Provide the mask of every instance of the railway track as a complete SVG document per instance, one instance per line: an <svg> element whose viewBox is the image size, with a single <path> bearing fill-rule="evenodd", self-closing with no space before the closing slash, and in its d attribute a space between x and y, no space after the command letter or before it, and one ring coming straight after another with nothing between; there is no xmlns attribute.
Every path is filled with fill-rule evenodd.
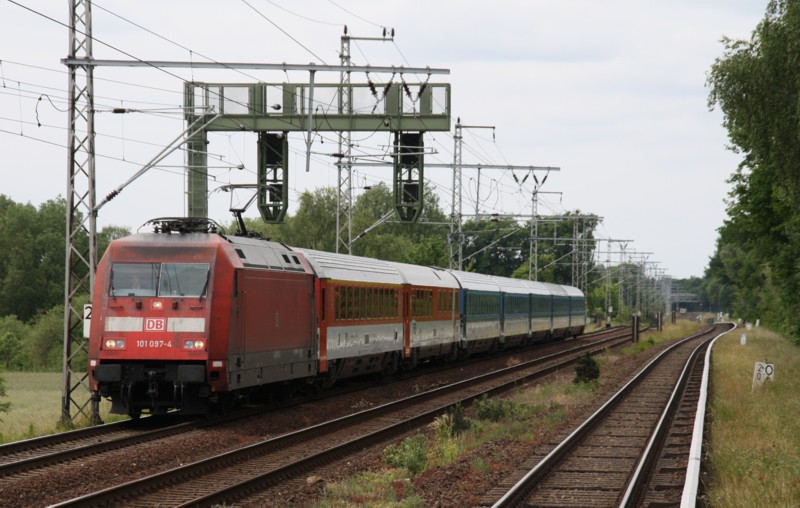
<svg viewBox="0 0 800 508"><path fill-rule="evenodd" d="M566 351L533 360L461 381L344 417L283 435L220 455L64 502L55 506L147 506L158 505L181 506L209 506L235 502L247 505L256 501L259 492L301 474L379 443L394 439L431 421L457 403L467 404L478 397L500 393L570 365L585 351L597 352L629 342L630 334L616 332L613 337L580 343Z"/></svg>
<svg viewBox="0 0 800 508"><path fill-rule="evenodd" d="M116 450L166 438L197 429L233 422L264 413L264 408L238 412L234 414L210 419L189 419L175 415L159 415L135 421L124 421L92 427L0 445L0 478L8 477L31 471L42 469L110 451ZM619 335L624 328L618 327L613 329L603 330L582 336L586 339L598 340L604 337L614 337ZM351 387L325 392L325 396L333 397L363 388L356 382ZM290 401L280 406L284 408L294 404L308 402L308 398L300 401ZM406 378L407 380L425 372L416 372Z"/></svg>
<svg viewBox="0 0 800 508"><path fill-rule="evenodd" d="M676 506L680 504L697 406L698 386L703 374L702 354L712 339L729 329L729 325L717 325L711 329L678 342L654 359L604 405L546 454L537 457L515 478L484 496L483 504L499 507L518 506L571 506L594 507L623 506Z"/></svg>
<svg viewBox="0 0 800 508"><path fill-rule="evenodd" d="M173 416L169 419L159 418L145 418L139 421L122 421L96 427L92 427L10 443L0 446L0 478L50 466L152 440L164 438L197 427L196 423L189 421L176 422L178 418Z"/></svg>

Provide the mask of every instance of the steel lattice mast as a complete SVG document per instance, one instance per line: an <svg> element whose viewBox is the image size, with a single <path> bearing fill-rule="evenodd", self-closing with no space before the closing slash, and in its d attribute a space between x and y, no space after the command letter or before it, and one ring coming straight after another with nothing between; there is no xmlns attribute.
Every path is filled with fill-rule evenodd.
<svg viewBox="0 0 800 508"><path fill-rule="evenodd" d="M341 246L346 248L346 253L351 254L352 234L352 144L352 132L343 130L339 135L339 148L338 153L342 155L343 165L338 166L337 207L336 230L337 231L335 252L339 254ZM341 38L340 62L342 66L351 66L350 47L351 38L346 33ZM349 94L340 92L341 111L352 112ZM340 90L344 90L346 86L350 84L350 71L342 71L340 75L340 82L343 86Z"/></svg>
<svg viewBox="0 0 800 508"><path fill-rule="evenodd" d="M452 269L462 270L463 242L462 221L462 203L461 184L462 162L462 147L461 143L462 137L462 125L458 117L454 132L454 148L452 200L450 235L449 241L450 249L449 268Z"/></svg>
<svg viewBox="0 0 800 508"><path fill-rule="evenodd" d="M76 365L75 361L81 351L87 351L87 343L83 336L83 309L79 305L79 296L87 293L91 297L96 267L95 162L95 148L93 84L93 65L68 64L69 108L67 182L65 285L63 359L62 424L71 425L74 416L83 415L94 420L98 418L96 406L92 406L89 415L89 400L74 397L79 388L82 396L88 393L86 365ZM91 0L73 0L70 4L70 37L69 58L92 58ZM73 416L73 407L78 411Z"/></svg>

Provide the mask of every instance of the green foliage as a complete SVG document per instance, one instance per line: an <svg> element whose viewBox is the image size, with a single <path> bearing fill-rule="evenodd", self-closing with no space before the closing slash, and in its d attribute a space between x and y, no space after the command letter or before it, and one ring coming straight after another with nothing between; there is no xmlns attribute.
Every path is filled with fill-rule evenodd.
<svg viewBox="0 0 800 508"><path fill-rule="evenodd" d="M353 254L394 261L436 266L447 266L449 259L449 251L446 234L449 228L442 224L448 220L440 208L437 194L430 192L425 192L422 216L418 223L400 223L393 215L384 223L378 222L395 208L393 191L382 183L372 187L357 198L355 202L352 222L354 239Z"/></svg>
<svg viewBox="0 0 800 508"><path fill-rule="evenodd" d="M366 471L352 477L339 482L326 482L319 502L313 506L320 508L325 508L361 506L390 506L396 508L413 508L425 506L424 500L413 492L414 486L403 469L391 469L384 471Z"/></svg>
<svg viewBox="0 0 800 508"><path fill-rule="evenodd" d="M523 412L512 400L499 398L489 398L485 393L482 397L476 400L476 414L479 420L497 422L504 419L514 417Z"/></svg>
<svg viewBox="0 0 800 508"><path fill-rule="evenodd" d="M112 226L105 227L97 233L97 248L98 260L104 254L111 241L122 238L131 234L130 228L118 226Z"/></svg>
<svg viewBox="0 0 800 508"><path fill-rule="evenodd" d="M46 371L60 370L63 366L64 315L63 305L59 305L37 316L33 323L29 338L32 361L30 367L35 370ZM73 365L86 365L87 358L85 352L76 352L77 356L73 360Z"/></svg>
<svg viewBox="0 0 800 508"><path fill-rule="evenodd" d="M577 384L582 383L592 383L598 381L600 374L600 366L596 359L588 352L578 358L577 365L575 369L575 376L573 383Z"/></svg>
<svg viewBox="0 0 800 508"><path fill-rule="evenodd" d="M6 396L6 392L5 383L4 379L0 376L0 399ZM11 405L9 402L0 402L0 413L9 412Z"/></svg>
<svg viewBox="0 0 800 508"><path fill-rule="evenodd" d="M424 471L427 466L427 450L428 444L427 439L423 434L419 434L404 440L398 445L391 445L384 449L384 459L387 464L393 467L399 467L406 468L411 475L416 475Z"/></svg>
<svg viewBox="0 0 800 508"><path fill-rule="evenodd" d="M482 457L478 457L473 460L472 465L472 470L480 474L485 475L491 472L491 467Z"/></svg>
<svg viewBox="0 0 800 508"><path fill-rule="evenodd" d="M435 431L435 437L434 441L427 451L428 461L425 467L439 467L453 462L458 456L462 449L462 444L455 431L455 419L452 413L445 413L435 419L430 426Z"/></svg>
<svg viewBox="0 0 800 508"><path fill-rule="evenodd" d="M743 160L729 180L732 186L727 203L728 218L721 228L716 251L706 272L705 290L715 307L729 309L736 315L748 320L761 319L762 323L774 326L796 337L800 335L800 322L796 318L800 305L800 272L796 261L800 258L800 144L796 142L800 134L800 68L795 62L800 42L800 3L787 0L771 0L764 16L749 40L724 39L725 52L714 64L708 77L710 107L719 107L724 114L724 122L734 151L742 154Z"/></svg>
<svg viewBox="0 0 800 508"><path fill-rule="evenodd" d="M471 422L466 416L463 407L460 402L459 402L452 406L448 412L452 421L452 435L457 436L462 434L471 428Z"/></svg>
<svg viewBox="0 0 800 508"><path fill-rule="evenodd" d="M28 321L39 312L63 301L64 294L66 201L62 198L49 201L41 205L38 210L34 206L17 204L1 195L2 203L0 207L0 316L13 314L23 321ZM78 249L82 252L88 245L87 235L77 235L75 241Z"/></svg>
<svg viewBox="0 0 800 508"><path fill-rule="evenodd" d="M31 355L28 345L24 339L29 336L30 331L30 327L20 321L13 315L0 317L0 365L7 370L21 370L30 365L30 359Z"/></svg>
<svg viewBox="0 0 800 508"><path fill-rule="evenodd" d="M473 220L465 222L463 229L465 236L464 255L467 270L494 275L527 279L529 275L531 223L519 223L513 219L499 218L488 220ZM541 281L565 284L572 284L571 254L575 249L575 244L571 239L577 234L589 241L584 247L590 251L594 249L594 231L597 225L597 219L562 218L556 221L543 221L538 224L537 259L538 270L537 279ZM566 215L578 216L583 215L579 209ZM587 270L592 272L594 264L590 261Z"/></svg>
<svg viewBox="0 0 800 508"><path fill-rule="evenodd" d="M385 184L378 184L358 196L353 205L351 229L353 238L352 253L356 255L401 262L435 266L447 266L449 259L449 251L446 234L447 227L442 224L448 220L441 210L435 193L426 193L423 213L419 223L413 224L401 223L389 216L387 221L379 222L390 211L394 210L394 196ZM267 225L259 220L245 219L245 225L248 231L292 246L332 252L336 251L336 203L337 193L335 188L326 187L301 194L296 212L286 218L285 224ZM231 231L238 231L235 223L227 227ZM346 245L341 244L338 251L347 252ZM346 241L347 232L343 229L342 234ZM339 227L344 228L344 217Z"/></svg>

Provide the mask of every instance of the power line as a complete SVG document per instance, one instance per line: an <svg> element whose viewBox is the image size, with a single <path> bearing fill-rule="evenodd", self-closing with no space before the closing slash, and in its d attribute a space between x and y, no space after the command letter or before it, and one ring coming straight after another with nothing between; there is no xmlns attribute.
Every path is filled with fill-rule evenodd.
<svg viewBox="0 0 800 508"><path fill-rule="evenodd" d="M382 28L387 28L384 26L369 20L352 12L338 4L332 0L328 0L331 4L354 17L374 26Z"/></svg>
<svg viewBox="0 0 800 508"><path fill-rule="evenodd" d="M99 5L95 2L93 2L93 6L97 7L111 15L116 17L167 42L187 51L192 55L196 55L213 62L219 63L217 60L199 53L184 45L170 39L129 19L122 16ZM256 81L260 81L256 77L249 75L238 69L232 69L231 69L247 77Z"/></svg>
<svg viewBox="0 0 800 508"><path fill-rule="evenodd" d="M326 63L324 59L321 58L286 31L274 22L253 6L246 0L240 0L265 20L271 24L296 43L321 62Z"/></svg>
<svg viewBox="0 0 800 508"><path fill-rule="evenodd" d="M337 26L341 25L340 23L328 22L311 18L292 11L276 3L271 0L265 0L265 1L282 10L290 14L300 18L314 23L332 26Z"/></svg>

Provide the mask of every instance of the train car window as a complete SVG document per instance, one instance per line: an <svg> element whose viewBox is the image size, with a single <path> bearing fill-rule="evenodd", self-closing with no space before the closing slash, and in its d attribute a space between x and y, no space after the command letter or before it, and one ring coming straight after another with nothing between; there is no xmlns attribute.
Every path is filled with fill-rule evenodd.
<svg viewBox="0 0 800 508"><path fill-rule="evenodd" d="M159 270L159 263L113 263L111 270L111 275L109 291L109 296L128 296L155 297L157 293Z"/></svg>
<svg viewBox="0 0 800 508"><path fill-rule="evenodd" d="M206 295L208 287L209 263L162 263L158 289L158 295L164 297L168 296L177 297L202 297Z"/></svg>

